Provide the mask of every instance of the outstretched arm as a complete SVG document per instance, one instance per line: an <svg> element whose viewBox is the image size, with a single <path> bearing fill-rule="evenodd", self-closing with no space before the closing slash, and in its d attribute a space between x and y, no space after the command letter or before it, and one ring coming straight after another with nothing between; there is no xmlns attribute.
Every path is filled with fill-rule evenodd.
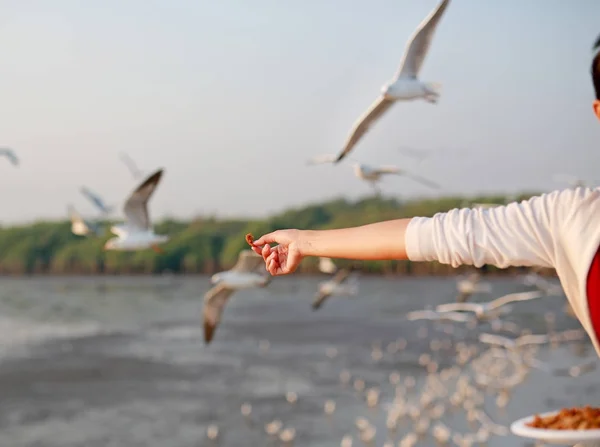
<svg viewBox="0 0 600 447"><path fill-rule="evenodd" d="M351 228L315 231L311 230L280 230L264 235L253 242L253 250L264 257L267 270L273 275L282 275L294 272L303 258L307 256L329 257L362 260L379 260L406 259L405 239L404 234L411 219L398 219ZM271 242L279 245L270 247Z"/></svg>
<svg viewBox="0 0 600 447"><path fill-rule="evenodd" d="M577 207L588 193L565 190L534 197L529 200L489 209L454 209L445 213L439 213L432 217L419 217L381 222L352 228L317 231L291 230L279 230L263 236L255 241L255 251L263 255L267 264L267 269L273 274L279 275L293 272L304 256L317 256L363 260L374 260L409 259L413 261L436 261L454 266L465 265L481 266L487 263L502 268L510 266L531 266L554 267L556 249L563 237L563 228L567 226L572 209ZM269 243L278 243L277 247L269 247Z"/></svg>
<svg viewBox="0 0 600 447"><path fill-rule="evenodd" d="M411 219L397 219L350 228L316 231L302 231L299 236L302 256L330 257L344 259L369 260L384 260L407 259L404 234Z"/></svg>

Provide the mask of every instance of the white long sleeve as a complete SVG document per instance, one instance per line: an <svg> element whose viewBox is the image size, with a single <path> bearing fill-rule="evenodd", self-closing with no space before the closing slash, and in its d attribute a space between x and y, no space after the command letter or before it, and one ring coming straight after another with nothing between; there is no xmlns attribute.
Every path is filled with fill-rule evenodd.
<svg viewBox="0 0 600 447"><path fill-rule="evenodd" d="M560 198L560 192L555 192L518 203L486 209L454 209L446 213L439 213L431 218L418 217L411 220L406 232L406 246L408 258L415 261L437 261L457 267L461 265L472 265L479 267L485 264L491 264L501 268L512 266L533 266L554 267L554 235L558 230L557 225L561 224L553 218L556 205Z"/></svg>
<svg viewBox="0 0 600 447"><path fill-rule="evenodd" d="M473 265L477 267L488 264L503 268L511 266L538 266L555 268L567 296L577 316L592 339L599 354L600 348L591 325L586 294L586 284L589 267L600 243L600 189L578 188L557 191L532 198L526 201L488 209L454 209L446 213L439 213L430 218L420 217L413 218L406 229L405 240L408 259L415 261L436 261L456 267L460 265Z"/></svg>

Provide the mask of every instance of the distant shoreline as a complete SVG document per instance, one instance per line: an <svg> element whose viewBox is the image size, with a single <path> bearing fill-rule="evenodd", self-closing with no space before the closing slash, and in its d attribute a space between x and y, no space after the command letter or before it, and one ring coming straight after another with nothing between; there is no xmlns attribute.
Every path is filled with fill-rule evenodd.
<svg viewBox="0 0 600 447"><path fill-rule="evenodd" d="M442 197L431 199L402 201L394 198L370 197L352 201L340 198L299 208L290 209L261 220L221 220L208 216L185 221L165 220L154 225L156 234L169 235L169 241L164 244L162 254L147 249L131 252L104 251L104 246L110 235L85 237L73 235L70 221L54 222L41 221L28 225L0 227L0 277L57 276L109 276L122 275L159 276L166 272L178 275L193 274L211 274L232 268L238 260L240 252L248 249L245 234L263 234L283 228L324 229L363 225L379 221L414 216L429 216L465 205L465 199L460 197ZM408 261L362 261L357 264L363 275L406 277L455 276L473 271L470 267L454 268L434 262L417 263ZM525 273L527 269L499 269L489 267L478 270L486 276L504 276ZM301 264L298 275L318 274L318 259L308 258ZM472 199L479 203L506 203L506 197L491 196ZM335 265L341 268L351 265L351 261L334 259ZM107 226L111 223L106 221L101 224Z"/></svg>

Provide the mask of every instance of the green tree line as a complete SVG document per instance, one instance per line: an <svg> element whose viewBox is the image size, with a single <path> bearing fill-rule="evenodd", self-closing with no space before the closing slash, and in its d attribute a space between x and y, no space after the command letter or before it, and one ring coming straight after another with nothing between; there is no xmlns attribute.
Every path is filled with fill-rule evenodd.
<svg viewBox="0 0 600 447"><path fill-rule="evenodd" d="M201 273L210 274L233 266L240 251L247 248L244 236L247 232L257 236L280 228L325 229L361 225L382 220L414 216L428 216L466 205L465 197L449 197L421 200L401 201L397 199L372 197L354 201L343 199L337 199L287 210L263 220L233 219L219 219L212 217L199 217L189 221L167 219L154 225L156 233L170 235L170 241L163 245L164 253L158 254L151 250L132 252L103 251L103 245L112 235L107 231L103 237L83 237L72 234L70 221L48 222L38 222L28 225L5 227L0 228L0 274L9 275L36 274L158 274L167 272L192 274ZM361 262L363 270L370 273L415 275L434 274L440 275L456 273L451 267L434 263L412 263L407 261ZM505 199L502 195L470 198L470 202L484 202L503 203ZM315 272L317 268L317 259L304 259L300 272ZM533 194L523 194L518 199L526 199ZM113 222L103 222L107 230ZM344 266L344 261L340 259L339 264Z"/></svg>

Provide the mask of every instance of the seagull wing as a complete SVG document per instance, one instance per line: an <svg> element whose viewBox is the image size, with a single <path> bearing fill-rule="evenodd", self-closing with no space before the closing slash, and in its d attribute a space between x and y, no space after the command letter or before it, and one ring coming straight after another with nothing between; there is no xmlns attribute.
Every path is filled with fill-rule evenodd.
<svg viewBox="0 0 600 447"><path fill-rule="evenodd" d="M380 166L380 167L373 169L372 170L373 173L378 174L397 174L402 175L406 172L404 171L398 167L394 166Z"/></svg>
<svg viewBox="0 0 600 447"><path fill-rule="evenodd" d="M313 310L318 310L323 304L331 295L331 294L332 293L319 291L315 295L312 305Z"/></svg>
<svg viewBox="0 0 600 447"><path fill-rule="evenodd" d="M336 161L337 155L327 154L326 155L322 155L316 156L308 160L307 163L309 165L321 164L332 163Z"/></svg>
<svg viewBox="0 0 600 447"><path fill-rule="evenodd" d="M90 226L79 214L72 205L69 205L68 208L69 217L71 222L71 230L73 234L79 235L83 235L87 234L90 230Z"/></svg>
<svg viewBox="0 0 600 447"><path fill-rule="evenodd" d="M487 333L483 333L479 335L479 340L483 343L504 346L502 347L509 348L514 345L514 341L508 338L497 335Z"/></svg>
<svg viewBox="0 0 600 447"><path fill-rule="evenodd" d="M0 155L6 156L9 161L14 165L17 166L19 162L18 158L17 158L15 153L12 149L8 148L0 148Z"/></svg>
<svg viewBox="0 0 600 447"><path fill-rule="evenodd" d="M120 157L131 173L133 177L137 179L142 173L135 163L126 153L122 152L120 155Z"/></svg>
<svg viewBox="0 0 600 447"><path fill-rule="evenodd" d="M544 344L550 341L550 337L547 335L526 335L519 337L516 341L516 346L522 346L534 344Z"/></svg>
<svg viewBox="0 0 600 447"><path fill-rule="evenodd" d="M342 284L349 277L351 273L350 269L341 269L335 274L331 280L331 281L337 285Z"/></svg>
<svg viewBox="0 0 600 447"><path fill-rule="evenodd" d="M88 188L84 186L80 188L80 192L98 208L102 211L105 211L107 208L102 198Z"/></svg>
<svg viewBox="0 0 600 447"><path fill-rule="evenodd" d="M83 220L79 213L78 213L72 205L69 205L68 207L68 211L69 217L72 223L79 222L83 222Z"/></svg>
<svg viewBox="0 0 600 447"><path fill-rule="evenodd" d="M540 298L544 296L544 293L540 291L533 291L531 292L524 292L508 294L492 301L487 304L486 306L489 310L496 309L507 304L511 302L524 301Z"/></svg>
<svg viewBox="0 0 600 447"><path fill-rule="evenodd" d="M464 303L450 303L439 305L435 308L437 312L455 312L460 311L477 312L482 307L477 303L462 302Z"/></svg>
<svg viewBox="0 0 600 447"><path fill-rule="evenodd" d="M397 70L396 79L401 77L416 78L419 72L429 48L434 34L438 24L450 0L442 0L434 10L422 21L413 34L406 48L398 72Z"/></svg>
<svg viewBox="0 0 600 447"><path fill-rule="evenodd" d="M224 308L228 301L234 290L227 287L223 284L217 284L206 293L204 299L203 314L204 336L206 345L210 343L213 337L222 315Z"/></svg>
<svg viewBox="0 0 600 447"><path fill-rule="evenodd" d="M140 230L150 230L150 221L147 206L148 201L155 190L163 174L163 169L159 169L159 170L147 178L129 197L124 206L124 213L127 220L128 226L136 228Z"/></svg>
<svg viewBox="0 0 600 447"><path fill-rule="evenodd" d="M259 266L263 265L263 258L250 249L245 249L240 252L237 262L231 270L233 271L250 273L255 271Z"/></svg>
<svg viewBox="0 0 600 447"><path fill-rule="evenodd" d="M430 310L423 310L417 311L410 312L406 314L406 318L410 321L420 320L425 319L434 320L438 320L442 317L440 314L434 311Z"/></svg>
<svg viewBox="0 0 600 447"><path fill-rule="evenodd" d="M393 101L380 96L371 106L359 119L352 130L343 150L337 157L335 161L336 163L342 160L353 148L369 129L392 105Z"/></svg>
<svg viewBox="0 0 600 447"><path fill-rule="evenodd" d="M444 312L446 313L442 313L441 318L443 320L450 320L458 322L462 322L466 323L474 321L474 316L463 313L455 312Z"/></svg>
<svg viewBox="0 0 600 447"><path fill-rule="evenodd" d="M436 189L441 189L440 185L430 180L420 176L404 171L402 171L402 175L413 180L430 187Z"/></svg>

